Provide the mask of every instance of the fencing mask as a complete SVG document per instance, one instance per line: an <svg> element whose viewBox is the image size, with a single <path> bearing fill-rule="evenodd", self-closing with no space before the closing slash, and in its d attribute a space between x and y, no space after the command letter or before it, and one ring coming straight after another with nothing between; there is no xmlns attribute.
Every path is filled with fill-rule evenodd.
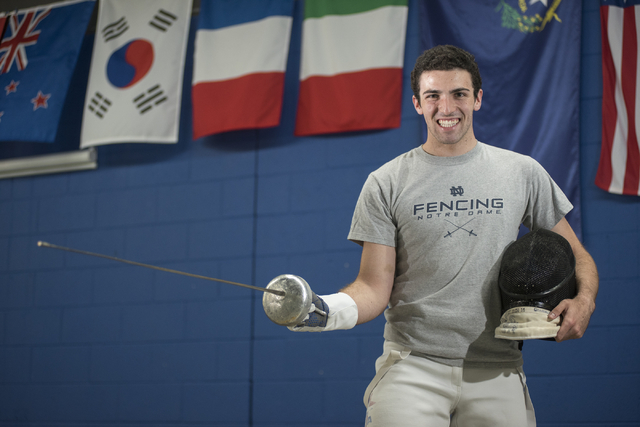
<svg viewBox="0 0 640 427"><path fill-rule="evenodd" d="M575 270L575 258L569 242L563 237L552 231L541 229L528 233L513 243L505 250L501 263L498 281L502 302L502 311L501 324L495 331L495 338L518 340L555 337L559 328L560 317L551 321L547 320L548 313L563 300L575 297L576 293Z"/></svg>

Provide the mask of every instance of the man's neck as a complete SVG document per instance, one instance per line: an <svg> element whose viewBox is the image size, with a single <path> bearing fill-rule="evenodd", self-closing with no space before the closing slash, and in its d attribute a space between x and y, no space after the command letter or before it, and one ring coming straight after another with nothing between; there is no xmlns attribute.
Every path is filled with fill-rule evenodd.
<svg viewBox="0 0 640 427"><path fill-rule="evenodd" d="M474 137L466 141L460 141L454 144L443 144L437 141L434 143L428 138L426 142L422 145L422 149L428 154L441 157L452 157L462 155L472 150L477 145L477 141Z"/></svg>

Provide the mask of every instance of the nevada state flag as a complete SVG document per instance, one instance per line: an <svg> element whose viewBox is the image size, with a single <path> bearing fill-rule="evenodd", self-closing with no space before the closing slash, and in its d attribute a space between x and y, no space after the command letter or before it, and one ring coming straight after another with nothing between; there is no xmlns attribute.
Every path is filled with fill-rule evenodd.
<svg viewBox="0 0 640 427"><path fill-rule="evenodd" d="M193 0L101 0L82 123L81 148L111 143L140 142L176 143L178 139L179 122L185 55Z"/></svg>
<svg viewBox="0 0 640 427"><path fill-rule="evenodd" d="M40 7L19 10L0 19L5 20L6 28L0 44L0 140L12 141L54 142L56 135L59 121L69 85L77 60L82 41L95 4L95 0L77 0L50 4Z"/></svg>
<svg viewBox="0 0 640 427"><path fill-rule="evenodd" d="M473 115L474 132L479 141L531 156L543 166L568 197L575 208L566 216L577 235L581 233L579 148L580 119L579 115L580 93L580 52L582 5L581 1L541 0L524 1L512 0L481 1L473 0L419 0L419 10L422 48L426 49L443 44L453 44L474 54L482 76L482 108Z"/></svg>

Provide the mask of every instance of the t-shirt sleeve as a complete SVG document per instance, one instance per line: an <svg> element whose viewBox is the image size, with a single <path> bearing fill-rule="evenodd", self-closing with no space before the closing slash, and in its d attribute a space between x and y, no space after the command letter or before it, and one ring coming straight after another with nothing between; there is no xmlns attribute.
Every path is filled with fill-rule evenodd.
<svg viewBox="0 0 640 427"><path fill-rule="evenodd" d="M390 192L388 188L381 183L372 173L366 181L362 189L355 208L348 239L362 245L364 241L396 247L396 226L393 220L391 210L389 196Z"/></svg>
<svg viewBox="0 0 640 427"><path fill-rule="evenodd" d="M544 168L536 161L532 159L531 164L531 184L528 205L522 223L532 231L540 228L549 229L553 228L567 213L573 209L573 206L560 188L554 181Z"/></svg>

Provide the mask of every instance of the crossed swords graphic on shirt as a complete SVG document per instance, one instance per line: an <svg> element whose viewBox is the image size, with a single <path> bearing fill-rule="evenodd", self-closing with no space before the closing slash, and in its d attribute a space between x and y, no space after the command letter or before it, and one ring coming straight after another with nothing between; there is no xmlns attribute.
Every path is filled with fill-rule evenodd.
<svg viewBox="0 0 640 427"><path fill-rule="evenodd" d="M468 230L464 228L465 226L475 219L476 218L472 218L472 219L468 221L461 226L459 226L456 224L446 219L444 220L446 221L453 225L456 229L452 231L447 231L447 234L443 237L446 238L452 236L452 234L458 231L458 230L462 230L468 233L470 237L472 235L477 237L477 234L474 233L473 230Z"/></svg>

